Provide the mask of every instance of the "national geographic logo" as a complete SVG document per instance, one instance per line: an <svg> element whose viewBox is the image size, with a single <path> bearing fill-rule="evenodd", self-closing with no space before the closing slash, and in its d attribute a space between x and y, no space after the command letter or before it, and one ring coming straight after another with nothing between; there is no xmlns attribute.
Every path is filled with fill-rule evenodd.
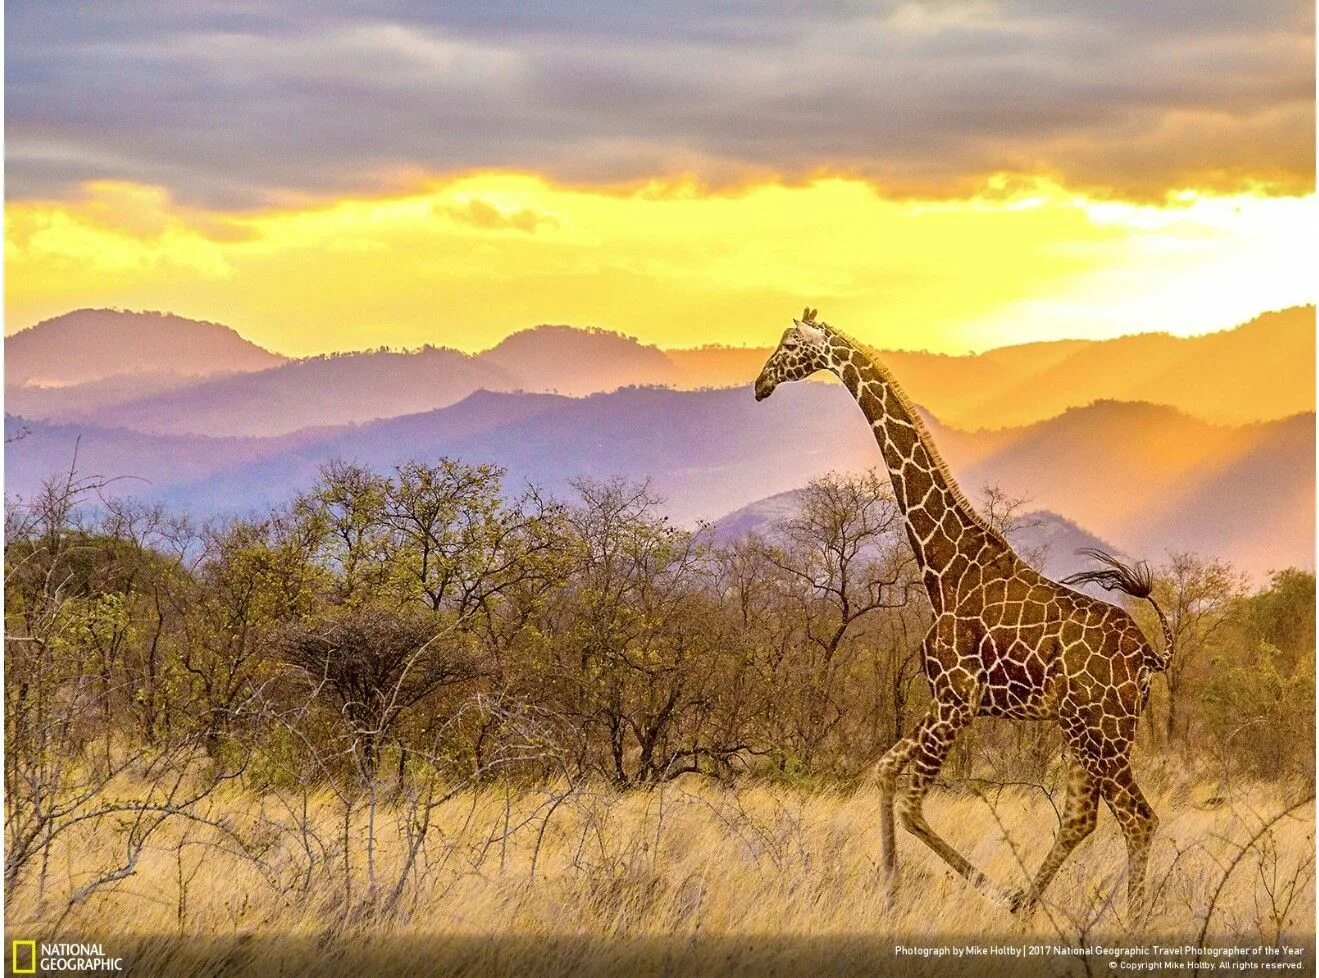
<svg viewBox="0 0 1319 978"><path fill-rule="evenodd" d="M72 973L116 973L124 970L124 959L107 954L102 944L72 943L39 943L34 940L12 940L11 945L10 972L15 975L26 975Z"/></svg>

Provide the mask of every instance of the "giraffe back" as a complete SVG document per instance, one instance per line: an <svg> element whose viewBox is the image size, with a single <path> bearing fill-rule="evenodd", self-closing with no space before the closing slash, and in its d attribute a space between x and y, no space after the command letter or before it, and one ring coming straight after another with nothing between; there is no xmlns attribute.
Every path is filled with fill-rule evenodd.
<svg viewBox="0 0 1319 978"><path fill-rule="evenodd" d="M1090 716L1102 727L1102 716L1135 719L1143 710L1158 659L1134 619L1125 610L1053 582L1014 557L971 573L936 622L926 649L926 672L933 685L954 682L974 691L980 715L1031 719L1060 715Z"/></svg>

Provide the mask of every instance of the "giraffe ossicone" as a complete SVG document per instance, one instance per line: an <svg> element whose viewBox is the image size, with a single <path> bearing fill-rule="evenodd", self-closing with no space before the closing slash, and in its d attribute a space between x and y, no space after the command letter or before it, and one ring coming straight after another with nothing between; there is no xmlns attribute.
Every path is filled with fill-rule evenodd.
<svg viewBox="0 0 1319 978"><path fill-rule="evenodd" d="M1144 877L1157 817L1141 792L1129 763L1137 722L1145 707L1152 676L1166 667L1172 653L1171 632L1161 610L1154 606L1163 625L1165 650L1157 653L1127 611L1065 586L1086 581L1152 601L1147 568L1128 567L1105 553L1091 552L1103 567L1056 583L1029 566L966 499L940 455L918 412L887 368L808 309L785 333L755 382L755 399L767 399L779 384L799 380L824 369L836 374L851 393L870 424L888 471L935 618L922 646L922 662L934 703L909 735L892 746L876 766L882 797L880 830L886 871L897 874L894 804L904 826L961 875L992 897L1002 893L927 824L922 803L959 733L977 717L1056 721L1061 729L1068 772L1067 799L1058 835L1029 887L1008 898L1013 911L1034 907L1068 856L1095 828L1100 800L1113 812L1125 837L1128 855L1128 903L1133 916L1145 911ZM910 765L913 771L900 798L896 798L898 776Z"/></svg>

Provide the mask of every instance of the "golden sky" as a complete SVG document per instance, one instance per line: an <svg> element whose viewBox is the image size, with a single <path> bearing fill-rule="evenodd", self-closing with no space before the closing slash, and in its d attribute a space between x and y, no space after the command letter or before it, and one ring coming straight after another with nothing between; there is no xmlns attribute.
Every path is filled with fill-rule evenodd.
<svg viewBox="0 0 1319 978"><path fill-rule="evenodd" d="M289 354L430 343L476 351L542 321L611 328L661 345L768 344L803 304L876 345L954 352L1032 340L1162 330L1185 334L1232 326L1264 310L1315 301L1314 90L1314 6L1311 0L1166 0L1162 4L1016 0L615 4L586 0L544 6L493 0L387 4L139 0L127 5L16 4L6 15L6 334L80 306L156 309L227 323L262 345Z"/></svg>
<svg viewBox="0 0 1319 978"><path fill-rule="evenodd" d="M886 198L864 180L829 178L796 184L758 183L720 193L689 182L656 182L628 193L564 186L527 174L480 173L426 182L407 192L334 200L281 209L221 210L175 203L165 189L122 182L90 182L69 200L11 201L6 211L6 331L82 306L151 308L225 322L264 346L292 355L384 345L412 347L430 343L478 351L515 329L546 321L608 327L664 346L770 343L789 315L809 302L832 321L879 345L953 352L1061 336L1096 337L1153 328L1188 334L1234 325L1265 309L1315 301L1316 197L1181 194L1158 204L1093 200L1048 181L993 181L980 196L934 200Z"/></svg>

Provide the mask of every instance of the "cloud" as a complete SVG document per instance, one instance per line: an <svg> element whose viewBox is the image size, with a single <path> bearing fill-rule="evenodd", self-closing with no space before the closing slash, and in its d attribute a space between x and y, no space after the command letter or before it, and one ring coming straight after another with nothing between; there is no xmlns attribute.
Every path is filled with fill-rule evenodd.
<svg viewBox="0 0 1319 978"><path fill-rule="evenodd" d="M896 194L964 194L998 171L1051 175L1075 186L1154 198L1175 187L1234 188L1253 182L1296 193L1314 184L1314 5L1297 0L1059 3L1042 0L798 4L641 4L382 3L367 16L347 2L259 5L152 1L127 5L10 4L8 12L7 159L10 197L58 195L85 179L110 178L170 187L180 199L230 207L404 185L419 175L496 168L541 172L559 181L602 185L683 176L722 186L767 176L795 180L825 172L861 176Z"/></svg>
<svg viewBox="0 0 1319 978"><path fill-rule="evenodd" d="M508 229L530 233L542 226L559 226L562 222L555 216L531 207L521 207L506 209L478 197L472 197L460 202L438 203L432 206L432 212L439 216L447 217L460 224L466 224L480 230Z"/></svg>

